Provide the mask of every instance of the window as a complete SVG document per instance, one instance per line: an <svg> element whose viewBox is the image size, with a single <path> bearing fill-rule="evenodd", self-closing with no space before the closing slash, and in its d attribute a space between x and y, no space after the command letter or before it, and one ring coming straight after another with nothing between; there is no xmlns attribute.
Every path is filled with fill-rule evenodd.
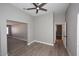
<svg viewBox="0 0 79 59"><path fill-rule="evenodd" d="M9 34L8 30L8 26L7 29L7 34Z"/></svg>

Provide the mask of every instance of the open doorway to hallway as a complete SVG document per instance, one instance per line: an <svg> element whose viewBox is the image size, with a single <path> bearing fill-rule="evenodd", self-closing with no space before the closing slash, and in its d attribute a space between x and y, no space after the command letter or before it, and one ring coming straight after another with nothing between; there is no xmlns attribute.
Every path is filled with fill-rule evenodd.
<svg viewBox="0 0 79 59"><path fill-rule="evenodd" d="M66 30L66 23L62 24L55 24L55 29L56 27L55 32L54 36L55 34L55 44L61 44L66 48L66 37L67 39ZM60 43L60 42L61 42L62 43Z"/></svg>
<svg viewBox="0 0 79 59"><path fill-rule="evenodd" d="M8 55L13 55L17 52L16 51L22 48L27 45L27 24L25 23L13 21L7 20L7 27L6 25L7 31L7 45L8 51Z"/></svg>
<svg viewBox="0 0 79 59"><path fill-rule="evenodd" d="M56 40L62 40L62 25L56 25Z"/></svg>
<svg viewBox="0 0 79 59"><path fill-rule="evenodd" d="M62 24L56 24L56 34L55 47L57 48L61 48L61 50L64 46L63 42L62 33L63 32L62 29Z"/></svg>

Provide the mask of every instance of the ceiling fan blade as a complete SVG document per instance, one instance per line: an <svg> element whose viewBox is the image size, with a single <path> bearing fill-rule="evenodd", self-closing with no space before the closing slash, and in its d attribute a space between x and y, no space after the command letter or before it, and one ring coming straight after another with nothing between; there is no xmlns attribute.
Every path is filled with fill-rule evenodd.
<svg viewBox="0 0 79 59"><path fill-rule="evenodd" d="M47 11L47 9L41 8L40 9L40 10Z"/></svg>
<svg viewBox="0 0 79 59"><path fill-rule="evenodd" d="M36 15L38 12L38 8L36 11Z"/></svg>
<svg viewBox="0 0 79 59"><path fill-rule="evenodd" d="M43 3L39 5L40 8L44 6L46 3Z"/></svg>
<svg viewBox="0 0 79 59"><path fill-rule="evenodd" d="M37 8L29 8L26 10L32 10Z"/></svg>
<svg viewBox="0 0 79 59"><path fill-rule="evenodd" d="M37 7L37 4L35 3L32 4L36 7Z"/></svg>

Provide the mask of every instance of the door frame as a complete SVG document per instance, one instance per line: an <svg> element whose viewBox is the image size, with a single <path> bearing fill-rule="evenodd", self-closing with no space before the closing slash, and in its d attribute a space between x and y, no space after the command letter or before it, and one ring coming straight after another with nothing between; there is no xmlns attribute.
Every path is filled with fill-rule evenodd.
<svg viewBox="0 0 79 59"><path fill-rule="evenodd" d="M58 25L62 25L63 27L63 24L61 22L60 24L56 23L54 25L54 45L56 42L56 26Z"/></svg>
<svg viewBox="0 0 79 59"><path fill-rule="evenodd" d="M62 24L56 24L56 28L57 28L57 25L60 25L63 26ZM56 30L57 30L57 29ZM56 35L57 36L57 35ZM56 38L57 38L57 37Z"/></svg>
<svg viewBox="0 0 79 59"><path fill-rule="evenodd" d="M54 45L56 43L56 25L62 25L62 28L64 24L67 22L64 22L64 23L54 23L54 40L53 40ZM66 38L66 44L67 44L67 38ZM66 32L67 32L67 27L66 27ZM62 33L62 38L63 38L63 33ZM66 33L66 35L68 34ZM64 46L66 48L65 45ZM62 40L64 40L62 39ZM63 28L62 29L63 29ZM64 43L64 42L63 42Z"/></svg>
<svg viewBox="0 0 79 59"><path fill-rule="evenodd" d="M56 42L56 25L62 25L63 27L63 23L55 23L54 26L54 45ZM63 36L63 34L61 35ZM62 38L63 38L64 37L62 37Z"/></svg>
<svg viewBox="0 0 79 59"><path fill-rule="evenodd" d="M7 25L7 21L12 21L22 23L27 24L27 45L29 43L30 37L30 23L26 22L23 22L15 20L6 20L6 24L5 27ZM8 50L6 50L7 52L7 57L8 55ZM7 49L8 49L8 45L6 44ZM6 39L7 41L7 37L6 35ZM7 36L7 33L6 34ZM6 43L7 43L7 42L6 41Z"/></svg>

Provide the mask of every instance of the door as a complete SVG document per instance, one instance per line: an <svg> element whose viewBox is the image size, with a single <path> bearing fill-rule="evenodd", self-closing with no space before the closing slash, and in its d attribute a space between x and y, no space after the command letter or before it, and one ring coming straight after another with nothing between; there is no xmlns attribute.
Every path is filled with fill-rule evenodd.
<svg viewBox="0 0 79 59"><path fill-rule="evenodd" d="M62 37L64 46L66 49L66 37L67 39L66 30L66 24L65 22L62 26Z"/></svg>

